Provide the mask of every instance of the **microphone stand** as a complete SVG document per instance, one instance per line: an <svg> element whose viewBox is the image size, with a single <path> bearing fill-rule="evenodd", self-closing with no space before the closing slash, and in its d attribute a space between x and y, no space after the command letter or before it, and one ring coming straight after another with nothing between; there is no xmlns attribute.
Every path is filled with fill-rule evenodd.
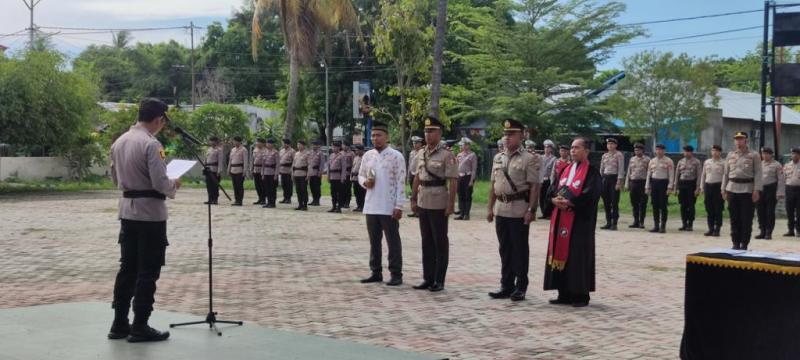
<svg viewBox="0 0 800 360"><path fill-rule="evenodd" d="M209 275L208 279L209 293L209 311L205 319L206 320L190 322L170 324L170 328L181 326L204 324L208 324L210 329L214 330L218 336L222 336L221 331L217 328L216 324L226 324L243 325L243 321L230 321L218 320L216 317L217 313L213 309L213 266L212 262L213 256L213 245L211 215L211 204L209 200L207 205L208 239L208 271ZM175 131L180 134L186 143L190 145L189 147L195 157L203 167L203 171L207 184L215 184L224 194L230 201L230 196L227 194L215 175L213 175L209 168L199 155L196 148L200 143L196 138L179 127L175 127Z"/></svg>

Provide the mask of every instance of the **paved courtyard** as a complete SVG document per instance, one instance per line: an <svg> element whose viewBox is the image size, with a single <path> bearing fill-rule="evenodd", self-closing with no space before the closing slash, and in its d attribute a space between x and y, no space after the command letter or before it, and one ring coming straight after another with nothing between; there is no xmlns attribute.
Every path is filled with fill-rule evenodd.
<svg viewBox="0 0 800 360"><path fill-rule="evenodd" d="M267 327L461 359L676 359L683 325L684 256L709 247L730 246L725 224L722 238L703 238L704 218L697 222L695 233L678 233L676 219L671 219L667 235L628 230L629 219L622 217L618 232L599 231L597 237L597 292L592 294L592 304L583 310L549 305L546 301L555 295L541 290L548 224L540 220L533 224L531 239L531 284L526 301L489 300L486 293L498 287L499 259L493 225L484 222L482 204L474 212L472 221L450 221L451 252L446 291L434 294L411 289L421 278L419 229L416 219L405 218L401 221L405 284L399 288L360 284L357 280L368 275L368 246L363 215L350 213L328 214L326 206L299 213L286 205L275 208L214 206L215 306L220 318L254 322ZM118 255L116 210L117 192L84 192L78 193L0 197L0 309L68 302L99 301L110 302ZM156 308L204 316L207 311L207 263L205 193L201 190L182 190L170 206L168 261L158 285ZM777 237L773 241L752 241L753 249L786 252L800 252L800 240ZM784 233L786 223L779 221L776 233ZM253 202L253 192L246 194L245 201ZM108 324L113 315L109 307ZM97 334L99 342L106 334Z"/></svg>

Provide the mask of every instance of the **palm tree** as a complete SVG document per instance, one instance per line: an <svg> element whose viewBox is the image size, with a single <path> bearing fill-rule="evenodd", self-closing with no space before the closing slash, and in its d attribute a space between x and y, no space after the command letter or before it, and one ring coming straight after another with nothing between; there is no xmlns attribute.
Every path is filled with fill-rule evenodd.
<svg viewBox="0 0 800 360"><path fill-rule="evenodd" d="M316 64L320 34L324 34L325 42L331 39L331 33L342 28L355 30L358 40L362 43L358 19L355 9L349 0L255 0L255 11L253 16L251 45L253 58L257 60L258 50L258 44L262 36L261 27L261 19L269 13L276 12L279 18L280 25L289 59L289 87L287 97L286 119L284 126L284 137L291 138L296 120L296 115L300 74L300 68ZM327 64L331 63L328 58Z"/></svg>
<svg viewBox="0 0 800 360"><path fill-rule="evenodd" d="M113 46L118 49L122 49L127 47L132 39L131 33L127 30L123 30L116 33L112 32L112 38Z"/></svg>
<svg viewBox="0 0 800 360"><path fill-rule="evenodd" d="M436 23L436 27L434 47L434 53L432 69L431 86L431 92L430 115L440 118L440 108L439 103L441 88L442 69L446 24L447 0L438 0L438 5Z"/></svg>

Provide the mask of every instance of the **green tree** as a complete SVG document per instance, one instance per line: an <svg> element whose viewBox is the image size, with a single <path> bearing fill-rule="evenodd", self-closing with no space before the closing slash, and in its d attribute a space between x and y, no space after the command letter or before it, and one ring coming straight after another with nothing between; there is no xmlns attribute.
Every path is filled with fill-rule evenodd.
<svg viewBox="0 0 800 360"><path fill-rule="evenodd" d="M669 136L679 135L683 137L687 137L706 127L708 110L705 101L709 97L714 107L718 102L712 64L704 59L696 59L684 54L676 56L669 52L665 53L646 51L623 60L626 74L625 79L619 83L616 94L609 101L615 113L625 124L624 131L634 137L641 137L641 134L650 134L655 140L659 130L665 129Z"/></svg>
<svg viewBox="0 0 800 360"><path fill-rule="evenodd" d="M289 59L289 81L286 104L286 118L284 128L285 136L292 137L297 120L298 94L300 87L300 68L311 66L317 59L318 43L321 32L327 35L341 28L355 29L360 39L360 32L357 15L355 9L349 0L258 0L253 17L251 46L254 59L258 57L259 44L262 36L261 29L261 21L270 11L276 11L280 22L280 26Z"/></svg>
<svg viewBox="0 0 800 360"><path fill-rule="evenodd" d="M233 105L228 105L212 103L202 105L189 116L187 129L199 139L207 139L212 136L217 136L224 141L229 141L236 136L241 136L245 142L251 141L251 135L248 116L240 109Z"/></svg>

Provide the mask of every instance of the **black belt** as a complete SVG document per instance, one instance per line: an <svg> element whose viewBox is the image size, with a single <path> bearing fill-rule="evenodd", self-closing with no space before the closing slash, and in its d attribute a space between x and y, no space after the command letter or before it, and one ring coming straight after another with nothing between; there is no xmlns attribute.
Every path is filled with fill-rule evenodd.
<svg viewBox="0 0 800 360"><path fill-rule="evenodd" d="M519 192L512 194L502 194L496 195L497 200L501 202L505 202L506 203L519 200L525 200L525 202L529 202L529 196L530 194L528 189L524 191Z"/></svg>
<svg viewBox="0 0 800 360"><path fill-rule="evenodd" d="M298 171L298 170L300 171L304 171L308 170L308 169L307 165L306 167L293 167L293 170Z"/></svg>
<svg viewBox="0 0 800 360"><path fill-rule="evenodd" d="M436 187L445 186L446 182L444 179L439 180L424 181L424 180L419 181L420 186L431 187Z"/></svg>
<svg viewBox="0 0 800 360"><path fill-rule="evenodd" d="M604 174L601 176L606 177L617 177L620 175L618 174Z"/></svg>
<svg viewBox="0 0 800 360"><path fill-rule="evenodd" d="M319 166L313 166L312 169L315 170L319 170Z"/></svg>
<svg viewBox="0 0 800 360"><path fill-rule="evenodd" d="M165 195L155 190L129 190L123 192L123 198L154 198L162 200L166 199Z"/></svg>
<svg viewBox="0 0 800 360"><path fill-rule="evenodd" d="M263 165L263 167L270 168L274 168L277 166L274 164L270 165Z"/></svg>
<svg viewBox="0 0 800 360"><path fill-rule="evenodd" d="M261 165L253 165L254 168L260 168L263 166Z"/></svg>
<svg viewBox="0 0 800 360"><path fill-rule="evenodd" d="M243 167L244 164L232 164L229 166L234 167Z"/></svg>
<svg viewBox="0 0 800 360"><path fill-rule="evenodd" d="M744 184L753 183L754 181L754 179L753 178L745 179L733 178L729 178L730 181L734 183Z"/></svg>
<svg viewBox="0 0 800 360"><path fill-rule="evenodd" d="M216 163L206 163L207 166L216 166L219 164L215 162Z"/></svg>
<svg viewBox="0 0 800 360"><path fill-rule="evenodd" d="M293 164L291 163L282 163L279 165L284 166L290 166Z"/></svg>
<svg viewBox="0 0 800 360"><path fill-rule="evenodd" d="M346 173L347 172L350 172L351 168L345 168Z"/></svg>
<svg viewBox="0 0 800 360"><path fill-rule="evenodd" d="M646 182L646 179L630 179L631 182Z"/></svg>

